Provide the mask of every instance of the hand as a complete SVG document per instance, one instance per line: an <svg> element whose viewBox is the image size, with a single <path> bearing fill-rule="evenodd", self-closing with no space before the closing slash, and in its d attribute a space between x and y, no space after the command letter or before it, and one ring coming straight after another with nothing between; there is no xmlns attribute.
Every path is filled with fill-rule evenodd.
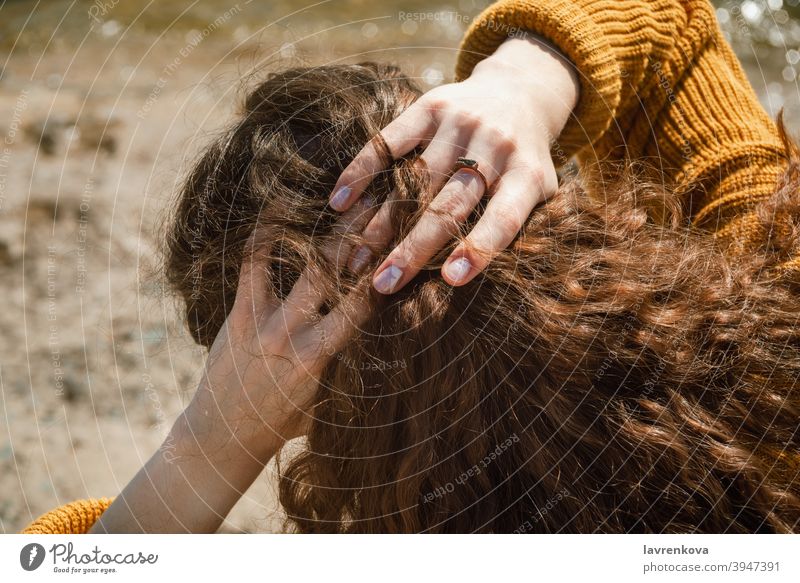
<svg viewBox="0 0 800 583"><path fill-rule="evenodd" d="M386 258L376 270L372 285L381 293L394 293L411 280L430 259L455 236L453 228L439 218L444 211L458 222L464 222L485 194L492 194L484 213L464 242L458 245L442 267L442 275L449 284L456 286L469 282L501 251L511 243L535 206L557 190L557 175L550 153L551 145L563 128L577 100L578 84L574 72L566 60L544 42L530 36L508 40L490 57L480 62L466 81L439 87L424 95L380 132L393 158L397 159L421 144L427 145L421 157L429 171L432 186L437 189L443 186L423 216L408 235ZM378 140L373 140L357 155L340 176L330 201L333 209L345 211L358 199L375 174L383 169L384 163ZM395 236L389 220L389 200L379 211L363 232L367 246L357 249L350 261L350 269L358 271ZM461 169L448 178L459 156L476 160L489 185L490 193L484 192L483 179L473 170Z"/></svg>
<svg viewBox="0 0 800 583"><path fill-rule="evenodd" d="M268 245L259 244L254 235L248 244L241 270L237 294L230 313L211 347L204 375L189 410L196 425L203 427L201 419L206 417L211 425L205 431L217 433L219 442L233 437L256 456L269 458L279 444L305 433L309 420L307 409L318 385L318 378L329 358L343 347L367 313L362 303L365 298L348 297L322 318L317 312L327 298L314 284L314 276L308 271L302 274L282 303L272 289L264 270L271 253ZM372 213L365 202L350 209L336 227L335 232L361 230ZM332 266L342 268L350 249L347 245L323 251Z"/></svg>
<svg viewBox="0 0 800 583"><path fill-rule="evenodd" d="M306 411L317 387L318 377L330 356L340 349L368 314L359 297L348 296L321 319L317 313L325 298L313 284L308 272L303 273L283 303L273 294L264 269L271 253L253 237L246 248L234 305L213 344L199 390L173 426L165 441L93 526L90 533L127 532L216 532L227 514L286 440L302 434L309 420ZM361 204L348 212L337 226L339 230L361 229L372 214ZM343 267L349 248L326 250L329 265Z"/></svg>

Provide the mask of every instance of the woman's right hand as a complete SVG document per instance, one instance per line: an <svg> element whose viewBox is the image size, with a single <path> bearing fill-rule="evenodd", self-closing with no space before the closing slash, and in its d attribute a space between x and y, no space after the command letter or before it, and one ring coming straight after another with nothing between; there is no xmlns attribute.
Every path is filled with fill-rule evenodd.
<svg viewBox="0 0 800 583"><path fill-rule="evenodd" d="M252 237L245 252L235 301L211 348L204 373L195 396L176 421L163 444L94 525L90 533L121 532L178 532L209 533L217 530L227 514L286 440L303 434L310 418L306 413L317 388L319 375L330 358L342 348L368 314L362 295L345 297L328 313L319 317L318 310L325 300L309 272L303 273L283 302L270 287L266 269L270 256L269 247ZM339 223L340 230L362 229L372 210L357 204ZM326 251L331 266L342 268L349 249L343 248Z"/></svg>
<svg viewBox="0 0 800 583"><path fill-rule="evenodd" d="M267 264L271 256L269 244L259 242L253 234L245 252L235 301L209 352L206 368L195 396L186 410L197 427L219 434L216 440L234 439L265 463L285 441L304 434L309 421L307 409L316 391L319 376L328 360L351 338L368 313L363 304L366 298L347 296L327 314L319 316L319 309L327 299L315 283L315 276L308 270L302 274L285 299L280 301L267 276ZM365 200L347 211L334 228L334 233L342 234L362 229L374 212ZM331 268L341 271L351 247L338 237L339 247L323 250Z"/></svg>

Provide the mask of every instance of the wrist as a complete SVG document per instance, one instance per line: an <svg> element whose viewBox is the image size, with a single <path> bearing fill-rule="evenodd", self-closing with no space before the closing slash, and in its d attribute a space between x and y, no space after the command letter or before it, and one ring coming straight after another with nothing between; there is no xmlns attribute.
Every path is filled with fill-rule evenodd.
<svg viewBox="0 0 800 583"><path fill-rule="evenodd" d="M259 467L263 468L281 447L282 441L267 421L223 412L215 403L207 403L196 396L177 419L165 444L174 444L174 453L179 456L184 455L200 455L213 465L223 464L244 469Z"/></svg>
<svg viewBox="0 0 800 583"><path fill-rule="evenodd" d="M508 39L491 55L478 63L474 68L470 78L480 81L487 80L496 85L506 83L510 85L513 94L522 96L527 111L534 112L545 128L551 141L556 140L567 122L578 101L580 86L575 68L569 60L551 43L539 36L527 32Z"/></svg>

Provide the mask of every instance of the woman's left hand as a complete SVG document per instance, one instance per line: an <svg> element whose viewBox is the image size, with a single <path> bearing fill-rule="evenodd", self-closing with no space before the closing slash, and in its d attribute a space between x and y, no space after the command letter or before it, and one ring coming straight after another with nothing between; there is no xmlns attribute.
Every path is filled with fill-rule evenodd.
<svg viewBox="0 0 800 583"><path fill-rule="evenodd" d="M464 242L456 247L442 267L442 276L453 286L464 285L484 269L492 259L513 241L534 207L557 190L557 176L550 148L563 128L577 100L579 86L575 72L567 60L543 39L527 34L506 40L495 53L477 64L469 79L435 88L418 99L392 122L356 156L340 176L330 200L331 208L344 211L357 201L370 181L386 164L384 148L395 160L422 144L426 148L420 156L438 193L416 225L378 267L372 283L378 292L391 295L409 282L456 235L450 221L441 221L442 212L462 224L485 195L491 196L484 212ZM394 237L387 202L363 232L368 245L357 249L350 261L351 270L358 271ZM458 158L474 159L485 180L472 168L453 171Z"/></svg>

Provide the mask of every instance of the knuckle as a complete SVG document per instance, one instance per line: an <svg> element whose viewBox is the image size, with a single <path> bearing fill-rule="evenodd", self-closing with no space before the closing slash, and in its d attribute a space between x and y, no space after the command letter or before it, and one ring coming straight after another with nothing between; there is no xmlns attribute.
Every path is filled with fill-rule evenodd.
<svg viewBox="0 0 800 583"><path fill-rule="evenodd" d="M554 168L546 166L537 162L532 163L527 163L513 171L524 185L541 191L546 193L554 191L557 185L557 175Z"/></svg>
<svg viewBox="0 0 800 583"><path fill-rule="evenodd" d="M545 172L541 165L536 164L530 167L526 170L527 179L532 185L540 188L544 186L546 179Z"/></svg>
<svg viewBox="0 0 800 583"><path fill-rule="evenodd" d="M506 134L502 134L502 137L498 138L496 142L495 150L501 154L505 156L509 156L513 154L518 151L518 146L516 141L512 139Z"/></svg>
<svg viewBox="0 0 800 583"><path fill-rule="evenodd" d="M502 232L511 233L515 233L519 231L522 225L522 219L520 216L520 211L511 204L502 203L495 206L492 213L491 218L493 222Z"/></svg>
<svg viewBox="0 0 800 583"><path fill-rule="evenodd" d="M454 116L459 127L464 128L472 132L476 132L481 126L483 122L471 112L459 108L454 111Z"/></svg>
<svg viewBox="0 0 800 583"><path fill-rule="evenodd" d="M360 158L357 156L341 173L336 185L335 190L342 186L354 183L363 175L363 164Z"/></svg>
<svg viewBox="0 0 800 583"><path fill-rule="evenodd" d="M546 196L550 196L557 190L558 184L558 178L554 168L550 167L537 166L533 170L531 178L532 183Z"/></svg>
<svg viewBox="0 0 800 583"><path fill-rule="evenodd" d="M555 192L558 188L558 176L554 168L551 168L550 171L546 172L544 178L543 189L547 194L551 194Z"/></svg>
<svg viewBox="0 0 800 583"><path fill-rule="evenodd" d="M435 91L431 91L419 101L420 106L429 112L432 113L450 109L452 102L448 97Z"/></svg>
<svg viewBox="0 0 800 583"><path fill-rule="evenodd" d="M503 130L498 127L494 125L485 125L482 131L484 137L493 143L501 142L507 140L507 136Z"/></svg>
<svg viewBox="0 0 800 583"><path fill-rule="evenodd" d="M431 253L430 246L423 241L415 237L410 236L403 240L398 246L387 258L387 260L404 265L404 274L413 276L416 271L424 264L425 257Z"/></svg>
<svg viewBox="0 0 800 583"><path fill-rule="evenodd" d="M442 214L446 215L460 222L464 221L469 215L471 208L463 196L459 195L463 193L452 192L446 193L436 198L429 211L435 217Z"/></svg>
<svg viewBox="0 0 800 583"><path fill-rule="evenodd" d="M346 173L351 174L354 178L365 174L368 174L371 168L371 160L374 155L370 145L370 150L365 149L361 151L351 163L345 171Z"/></svg>
<svg viewBox="0 0 800 583"><path fill-rule="evenodd" d="M365 243L371 246L381 246L391 239L392 235L394 234L393 230L388 222L380 221L375 222L371 222L364 230L362 234Z"/></svg>
<svg viewBox="0 0 800 583"><path fill-rule="evenodd" d="M511 138L511 134L503 128L496 125L486 125L483 130L484 136L486 140L491 142L495 147L506 147L515 145L515 141Z"/></svg>

